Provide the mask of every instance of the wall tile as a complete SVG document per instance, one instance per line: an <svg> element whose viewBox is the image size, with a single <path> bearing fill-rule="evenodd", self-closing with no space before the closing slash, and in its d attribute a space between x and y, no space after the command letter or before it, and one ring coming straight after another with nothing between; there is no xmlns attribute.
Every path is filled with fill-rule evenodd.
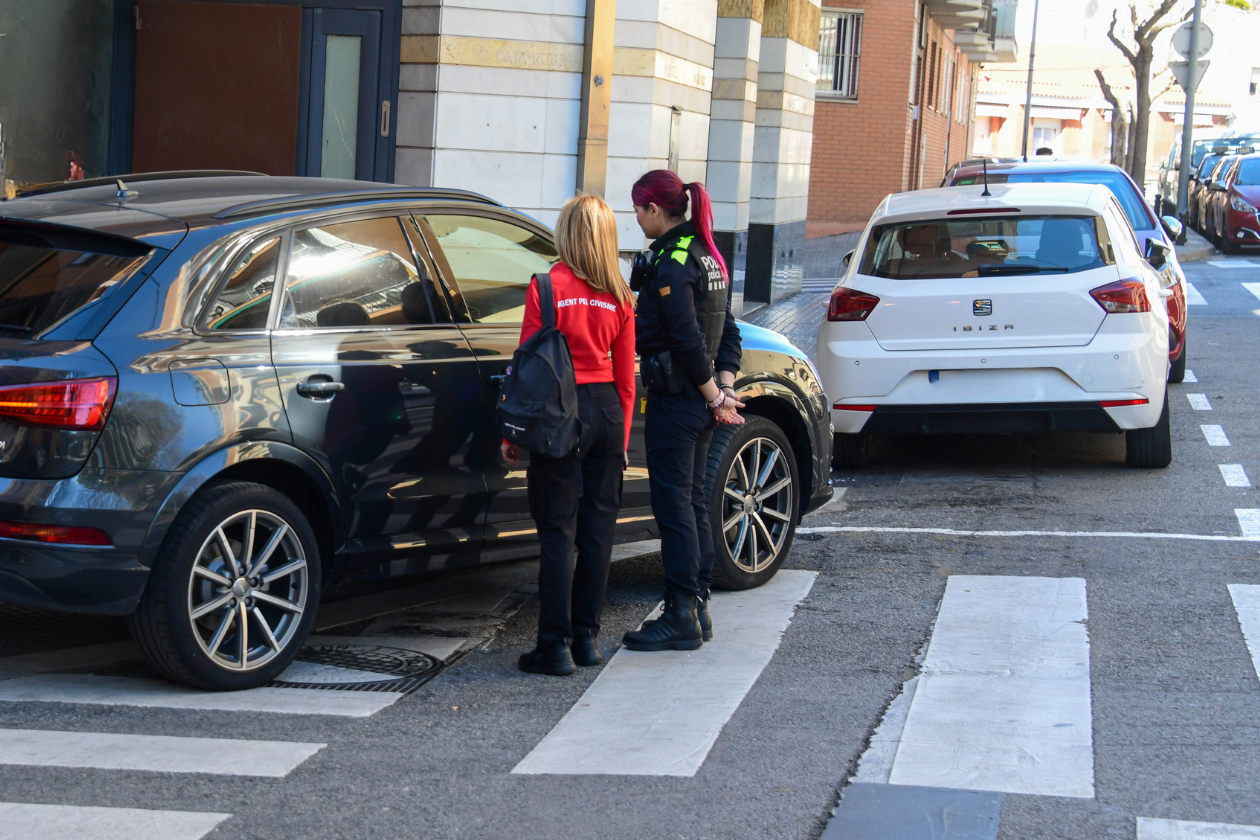
<svg viewBox="0 0 1260 840"><path fill-rule="evenodd" d="M444 149L459 149L541 153L544 149L545 110L536 99L459 93L444 93L438 98L437 147Z"/></svg>
<svg viewBox="0 0 1260 840"><path fill-rule="evenodd" d="M399 146L431 147L434 142L434 117L436 97L431 93L400 92L398 101L397 130L396 139Z"/></svg>
<svg viewBox="0 0 1260 840"><path fill-rule="evenodd" d="M435 153L434 186L466 189L481 193L509 207L541 207L544 155L463 150L439 149Z"/></svg>

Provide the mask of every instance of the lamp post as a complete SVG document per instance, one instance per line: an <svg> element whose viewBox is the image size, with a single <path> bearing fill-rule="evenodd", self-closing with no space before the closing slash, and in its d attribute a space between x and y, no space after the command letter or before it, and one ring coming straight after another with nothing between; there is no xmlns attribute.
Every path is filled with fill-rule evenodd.
<svg viewBox="0 0 1260 840"><path fill-rule="evenodd" d="M1022 146L1022 157L1026 163L1028 156L1028 144L1031 119L1031 102L1038 12L1039 12L1039 0L1034 1L1034 14L1030 50L1024 119Z"/></svg>
<svg viewBox="0 0 1260 840"><path fill-rule="evenodd" d="M1178 179L1177 204L1177 212L1184 225L1188 224L1188 180L1192 157L1193 116L1194 112L1196 74L1199 57L1199 41L1203 0L1196 0L1194 8L1190 35L1189 54L1189 65L1187 69L1185 92L1185 110L1182 135Z"/></svg>

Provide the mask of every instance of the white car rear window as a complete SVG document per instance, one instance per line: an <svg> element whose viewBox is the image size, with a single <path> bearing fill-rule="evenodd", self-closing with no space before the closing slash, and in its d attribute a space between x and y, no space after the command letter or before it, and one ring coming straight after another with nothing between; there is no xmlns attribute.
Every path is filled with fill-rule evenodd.
<svg viewBox="0 0 1260 840"><path fill-rule="evenodd" d="M1114 263L1113 255L1098 243L1102 220L1093 216L1044 216L966 218L882 225L873 228L858 270L861 275L895 279L920 279L1081 272Z"/></svg>

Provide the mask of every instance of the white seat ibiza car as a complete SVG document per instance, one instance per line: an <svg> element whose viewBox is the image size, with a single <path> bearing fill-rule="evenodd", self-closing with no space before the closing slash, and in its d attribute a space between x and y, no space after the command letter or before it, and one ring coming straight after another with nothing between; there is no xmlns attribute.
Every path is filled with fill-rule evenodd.
<svg viewBox="0 0 1260 840"><path fill-rule="evenodd" d="M857 466L870 434L906 434L1074 431L1125 432L1127 462L1134 467L1166 467L1172 459L1166 385L1169 363L1169 334L1163 287L1155 267L1166 257L1167 246L1159 242L1144 256L1121 207L1107 188L1095 185L1031 183L915 191L888 196L874 213L832 297L818 337L818 368L833 409L836 467Z"/></svg>

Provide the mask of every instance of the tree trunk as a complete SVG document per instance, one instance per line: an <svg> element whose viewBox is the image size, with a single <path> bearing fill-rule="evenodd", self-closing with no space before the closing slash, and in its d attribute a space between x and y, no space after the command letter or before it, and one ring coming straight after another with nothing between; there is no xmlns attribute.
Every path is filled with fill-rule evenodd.
<svg viewBox="0 0 1260 840"><path fill-rule="evenodd" d="M1111 140L1110 161L1112 165L1118 166L1127 170L1127 141L1128 137L1126 116L1119 101L1113 90L1107 82L1100 68L1094 71L1104 97L1112 107L1112 119L1110 124Z"/></svg>
<svg viewBox="0 0 1260 840"><path fill-rule="evenodd" d="M1135 65L1136 101L1136 114L1132 128L1130 145L1131 159L1128 171L1140 188L1145 189L1150 109L1150 73L1153 57L1153 45L1147 44L1139 48Z"/></svg>

